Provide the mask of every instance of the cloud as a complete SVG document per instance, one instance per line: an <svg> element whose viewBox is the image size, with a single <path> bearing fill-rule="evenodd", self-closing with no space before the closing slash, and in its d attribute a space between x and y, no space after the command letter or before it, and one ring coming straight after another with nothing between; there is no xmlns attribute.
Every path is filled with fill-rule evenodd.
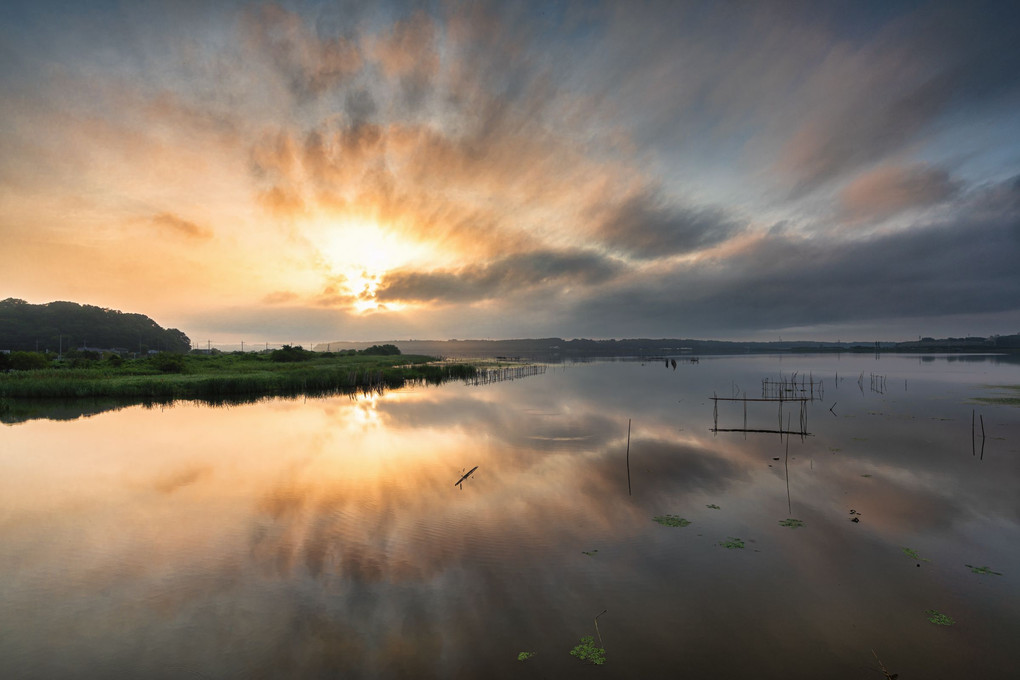
<svg viewBox="0 0 1020 680"><path fill-rule="evenodd" d="M399 271L385 274L375 294L375 299L384 302L409 302L449 304L456 303L470 303L502 296L512 297L527 291L533 293L536 288L544 291L564 289L574 285L589 286L609 281L621 269L617 262L592 252L580 251L561 252L551 251L537 251L511 255L488 263L468 266L458 270L421 272L411 271Z"/></svg>
<svg viewBox="0 0 1020 680"><path fill-rule="evenodd" d="M183 219L176 215L171 213L161 213L151 218L151 223L162 230L176 235L194 239L208 239L212 237L212 231L193 222Z"/></svg>
<svg viewBox="0 0 1020 680"><path fill-rule="evenodd" d="M1001 7L938 6L919 8L880 27L864 44L840 36L796 91L790 105L797 109L796 125L786 139L775 167L792 179L794 195L806 193L863 166L888 159L918 144L924 135L936 134L952 115L975 115L1018 96L1015 72L1020 66L1020 55L1010 47L1020 37L1014 16L999 16Z"/></svg>
<svg viewBox="0 0 1020 680"><path fill-rule="evenodd" d="M844 187L839 196L842 211L851 220L882 219L912 208L926 207L947 201L957 195L961 188L960 183L953 180L945 169L926 165L888 166L878 167L861 174Z"/></svg>
<svg viewBox="0 0 1020 680"><path fill-rule="evenodd" d="M283 304L295 301L299 299L299 295L292 291L275 291L266 295L262 298L261 303L267 305L274 305Z"/></svg>
<svg viewBox="0 0 1020 680"><path fill-rule="evenodd" d="M761 237L728 258L706 260L671 271L627 280L623 285L585 298L572 313L581 333L596 333L599 326L582 320L611 318L636 333L747 334L766 329L925 317L1020 312L1020 279L1014 274L1020 251L1020 179L1013 179L969 192L955 211L932 222L901 231L854 240L817 239L780 231Z"/></svg>
<svg viewBox="0 0 1020 680"><path fill-rule="evenodd" d="M274 4L264 4L243 14L242 27L252 53L267 59L295 97L300 101L310 100L345 82L362 68L362 57L358 44L342 36L323 37L311 30L300 15Z"/></svg>
<svg viewBox="0 0 1020 680"><path fill-rule="evenodd" d="M701 208L671 204L660 194L650 189L617 203L601 207L603 214L596 217L597 225L595 232L599 240L614 250L642 258L653 259L692 252L723 241L737 234L743 228L720 208Z"/></svg>

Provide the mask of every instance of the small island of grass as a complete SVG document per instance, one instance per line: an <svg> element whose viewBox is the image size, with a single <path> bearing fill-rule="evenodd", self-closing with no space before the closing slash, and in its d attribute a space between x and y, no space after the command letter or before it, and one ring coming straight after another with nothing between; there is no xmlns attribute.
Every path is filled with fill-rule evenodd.
<svg viewBox="0 0 1020 680"><path fill-rule="evenodd" d="M246 400L275 395L322 395L395 388L410 384L437 384L445 381L475 377L477 370L473 365L443 363L431 357L400 354L396 346L384 345L359 351L315 352L285 345L282 349L267 352L192 354L162 353L140 358L127 359L115 354L99 357L66 356L58 360L46 359L37 367L0 373L0 400L110 398L148 402L164 402L186 399L217 401Z"/></svg>

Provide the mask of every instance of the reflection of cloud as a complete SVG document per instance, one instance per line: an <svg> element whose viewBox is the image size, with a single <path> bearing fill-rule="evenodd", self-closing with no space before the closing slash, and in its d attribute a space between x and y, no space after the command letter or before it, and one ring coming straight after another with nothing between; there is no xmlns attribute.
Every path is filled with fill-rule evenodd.
<svg viewBox="0 0 1020 680"><path fill-rule="evenodd" d="M208 466L194 466L165 475L157 479L154 484L154 488L161 493L168 494L172 493L184 487L195 483L211 474L212 468Z"/></svg>

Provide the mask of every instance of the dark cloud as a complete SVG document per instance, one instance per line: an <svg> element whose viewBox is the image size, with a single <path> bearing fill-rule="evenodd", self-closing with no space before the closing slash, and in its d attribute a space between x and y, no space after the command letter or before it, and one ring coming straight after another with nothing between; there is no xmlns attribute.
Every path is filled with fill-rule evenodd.
<svg viewBox="0 0 1020 680"><path fill-rule="evenodd" d="M1014 177L1006 182L973 192L952 217L928 225L856 241L835 242L778 232L759 240L724 261L707 261L588 298L577 310L575 320L611 318L643 333L678 334L692 328L692 333L752 333L758 330L912 317L1020 311L1020 277L1016 277L1016 263L1020 257L1020 213L1017 209L1020 184ZM582 332L593 332L589 323Z"/></svg>
<svg viewBox="0 0 1020 680"><path fill-rule="evenodd" d="M567 287L574 285L590 286L610 280L621 269L616 261L588 251L538 251L514 254L485 264L474 265L453 271L424 272L404 271L391 272L384 276L374 296L379 302L434 302L444 304L471 302L502 296L512 297L525 292L534 295L535 289L548 292L550 286Z"/></svg>
<svg viewBox="0 0 1020 680"><path fill-rule="evenodd" d="M596 218L598 225L595 232L598 238L610 248L640 258L652 259L691 252L725 240L739 232L742 228L720 208L698 208L670 204L660 193L649 190L604 209L604 214Z"/></svg>

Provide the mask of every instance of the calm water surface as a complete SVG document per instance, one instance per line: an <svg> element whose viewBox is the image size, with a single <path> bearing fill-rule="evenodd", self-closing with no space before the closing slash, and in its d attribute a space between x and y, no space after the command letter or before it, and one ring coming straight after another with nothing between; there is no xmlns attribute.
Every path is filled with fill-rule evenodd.
<svg viewBox="0 0 1020 680"><path fill-rule="evenodd" d="M899 678L1016 678L1020 653L1020 408L969 402L999 393L987 385L1020 383L1020 366L997 358L806 356L702 358L701 363L615 362L551 366L544 375L484 386L450 384L371 397L283 400L233 407L182 404L169 408L128 407L75 420L33 420L0 428L0 678L244 678L547 677L882 678L876 656ZM806 437L714 432L711 395L761 397L761 380L794 374L822 381L823 398L808 404ZM596 635L594 617L604 610L597 623L608 657L604 667L586 665L568 653L583 635ZM775 402L749 402L747 428L777 429L780 417ZM743 404L719 402L718 427L744 428ZM954 618L955 626L933 626L924 613L933 608ZM783 426L799 427L799 407L786 403ZM652 519L677 514L692 524L672 529ZM984 417L983 452L980 423L972 446L971 413ZM1000 574L975 574L966 565L985 566ZM461 486L453 483L474 465L479 467ZM788 517L803 521L799 529L779 525ZM740 538L743 550L719 545ZM631 423L628 491L628 418Z"/></svg>

